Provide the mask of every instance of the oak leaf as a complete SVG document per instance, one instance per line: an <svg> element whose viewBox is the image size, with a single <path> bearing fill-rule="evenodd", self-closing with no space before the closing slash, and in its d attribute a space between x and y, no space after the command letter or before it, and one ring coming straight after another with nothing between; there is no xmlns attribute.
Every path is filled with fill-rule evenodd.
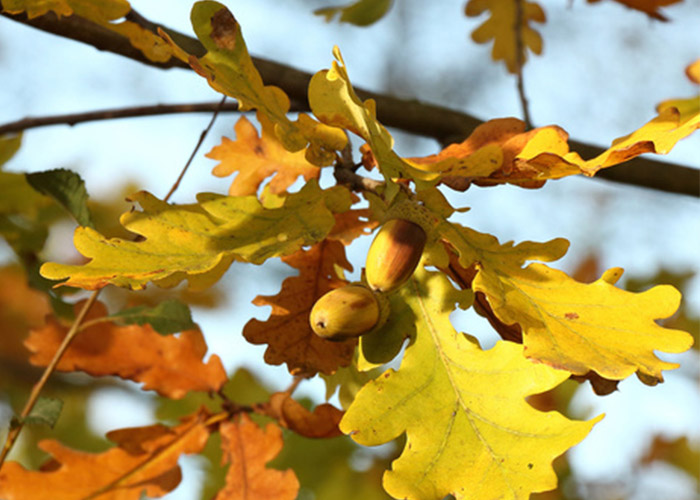
<svg viewBox="0 0 700 500"><path fill-rule="evenodd" d="M230 196L255 195L259 187L266 178L272 176L269 185L270 192L274 194L284 193L301 175L306 181L312 178L318 179L321 170L307 161L302 151L292 153L285 149L274 136L273 125L266 119L262 119L262 132L260 137L255 128L246 117L242 116L234 127L236 135L235 142L223 136L221 145L214 147L206 156L220 162L211 172L218 177L225 177L238 172L229 189Z"/></svg>
<svg viewBox="0 0 700 500"><path fill-rule="evenodd" d="M338 425L343 415L342 411L330 404L326 403L316 406L313 411L307 409L285 392L278 392L271 395L269 402L266 406L266 414L274 418L284 427L308 438L330 438L342 435Z"/></svg>
<svg viewBox="0 0 700 500"><path fill-rule="evenodd" d="M325 240L307 250L303 250L282 259L286 263L299 271L299 275L287 278L283 281L281 291L276 296L257 296L252 302L259 306L272 305L270 317L266 320L251 319L244 328L243 335L252 344L268 344L264 357L266 363L276 365L286 363L290 372L296 374L311 375L320 372L328 374L332 373L340 366L346 366L350 363L356 343L355 339L339 342L334 342L323 339L313 332L309 323L309 314L316 300L330 290L344 285L348 282L339 273L339 269L352 270L352 266L346 259L344 247L339 241Z"/></svg>
<svg viewBox="0 0 700 500"><path fill-rule="evenodd" d="M439 174L443 183L457 190L465 190L472 183L482 186L496 185L506 183L532 188L541 187L546 181L580 174L592 176L602 169L617 165L645 153L666 154L681 140L700 128L700 100L694 98L685 100L671 100L660 104L658 108L659 115L629 135L615 139L610 147L596 157L588 160L582 159L578 153L569 150L568 134L558 126L541 127L526 132L524 122L513 118L491 120L477 127L471 135L460 144L450 145L438 154L425 157L408 159L414 166Z"/></svg>
<svg viewBox="0 0 700 500"><path fill-rule="evenodd" d="M631 9L637 10L647 14L650 18L662 21L668 21L668 18L661 14L659 9L682 1L683 0L612 0ZM597 3L602 0L587 0L588 3Z"/></svg>
<svg viewBox="0 0 700 500"><path fill-rule="evenodd" d="M472 289L485 295L490 307L501 322L507 325L518 324L521 329L527 357L571 372L576 375L585 375L591 370L609 380L621 380L636 372L643 382L653 385L663 380L661 372L679 366L661 360L654 354L655 350L674 353L683 352L692 345L692 337L685 332L661 327L655 321L673 315L680 303L680 293L672 286L658 286L641 293L631 293L613 286L623 271L617 268L606 271L600 279L590 284L579 283L562 272L537 262L523 267L526 261L550 261L560 259L569 247L565 239L556 239L546 243L525 242L514 246L512 242L501 245L496 238L454 223L445 223L438 230L452 244L459 254L459 264L466 268L475 265L478 272L472 281Z"/></svg>
<svg viewBox="0 0 700 500"><path fill-rule="evenodd" d="M264 116L273 124L276 137L287 150L294 152L307 148L306 157L313 164L322 166L331 164L335 159L336 151L342 150L348 140L342 130L319 123L306 114L301 114L294 123L286 117L290 107L289 97L279 88L271 85L265 85L248 52L239 23L224 5L213 1L201 1L194 4L191 14L192 25L198 38L207 51L204 56L198 57L188 53L180 47L161 29L160 34L170 44L176 57L189 64L200 75L206 78L213 89L238 100L241 110L257 109L259 114Z"/></svg>
<svg viewBox="0 0 700 500"><path fill-rule="evenodd" d="M215 500L293 500L298 497L299 483L292 470L281 471L267 468L266 464L277 456L282 448L282 433L280 428L270 423L263 430L246 415L242 414L238 423L225 422L220 425L224 463L230 463L226 478L226 486L216 495Z"/></svg>
<svg viewBox="0 0 700 500"><path fill-rule="evenodd" d="M91 1L71 0L2 0L3 11L13 14L27 13L29 20L51 12L60 18L76 15L84 18L97 24L102 27L115 32L127 38L133 47L138 49L150 60L156 62L164 62L170 59L172 52L169 46L158 36L137 23L123 19L132 10L129 2L125 0L95 0Z"/></svg>
<svg viewBox="0 0 700 500"><path fill-rule="evenodd" d="M161 425L116 430L106 434L117 446L98 454L78 451L66 447L54 440L42 440L38 446L52 457L37 471L29 471L16 462L5 463L0 473L0 498L7 500L75 500L87 498L98 500L139 500L144 494L152 498L160 497L173 490L181 481L181 472L177 463L181 455L199 453L204 447L209 436L206 421L208 415L202 411L184 420L180 425L171 428Z"/></svg>
<svg viewBox="0 0 700 500"><path fill-rule="evenodd" d="M226 382L227 376L218 355L212 355L205 364L202 359L208 349L199 329L183 331L179 335L162 336L147 325L118 326L108 322L98 322L79 333L68 348L55 369L61 371L82 371L94 376L112 375L142 383L144 390L153 390L164 396L175 399L183 398L189 391L216 391ZM38 366L48 366L68 330L50 315L45 326L33 330L24 344L31 353L30 362ZM104 317L107 313L105 306L98 302L89 311L86 322ZM82 307L80 302L76 307L76 313Z"/></svg>
<svg viewBox="0 0 700 500"><path fill-rule="evenodd" d="M415 321L415 330L397 371L391 368L361 389L340 424L341 429L362 445L379 445L406 433L407 439L403 452L384 476L383 484L388 493L397 498L438 500L451 493L458 499L527 499L531 493L555 488L556 479L551 463L553 459L584 438L600 417L588 422L573 422L555 412L541 413L526 403L525 397L549 390L564 381L569 374L542 364L534 364L522 357L522 346L502 341L488 351L482 350L476 341L455 331L448 318L456 303L466 308L471 303L471 292L455 291L444 275L419 269L409 283L397 292L409 307Z"/></svg>
<svg viewBox="0 0 700 500"><path fill-rule="evenodd" d="M367 26L373 24L384 16L388 11L392 4L392 0L358 0L345 6L335 7L328 7L316 9L313 14L323 16L328 23L339 15L339 21L353 24L359 26Z"/></svg>
<svg viewBox="0 0 700 500"><path fill-rule="evenodd" d="M44 277L55 280L68 279L60 284L90 289L98 289L109 284L141 290L151 281L162 287L173 287L185 278L193 289L203 289L215 283L235 259L260 264L270 257L289 255L303 246L312 244L324 238L336 223L333 214L348 210L351 202L349 192L343 187L321 190L313 179L300 192L288 195L280 208L266 209L255 196L229 197L206 193L199 194L197 204L171 205L146 192L138 192L132 199L141 205L143 211L131 211L121 216L121 223L126 229L143 237L142 241L130 241L118 238L106 238L96 231L82 227L76 229L74 240L77 250L92 260L83 266L48 263L42 266L41 272Z"/></svg>
<svg viewBox="0 0 700 500"><path fill-rule="evenodd" d="M472 39L478 43L487 43L493 39L492 59L496 61L503 60L509 72L518 73L518 46L516 30L520 29L522 40L522 55L521 64L526 61L526 48L538 55L542 53L542 39L539 33L530 26L530 22L544 23L546 19L544 11L538 3L519 0L469 0L464 11L468 17L476 17L488 10L490 15L488 19L472 32ZM518 23L518 4L520 2L522 11L520 27L516 27Z"/></svg>

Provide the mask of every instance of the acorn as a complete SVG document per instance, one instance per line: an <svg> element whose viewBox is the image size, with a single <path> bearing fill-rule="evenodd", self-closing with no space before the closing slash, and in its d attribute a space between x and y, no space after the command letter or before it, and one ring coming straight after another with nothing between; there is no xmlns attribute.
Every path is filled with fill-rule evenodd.
<svg viewBox="0 0 700 500"><path fill-rule="evenodd" d="M329 291L317 300L310 313L310 323L313 330L317 335L327 340L340 341L363 335L373 329L378 323L380 316L380 307L377 299L372 291L361 285L349 285Z"/></svg>
<svg viewBox="0 0 700 500"><path fill-rule="evenodd" d="M366 281L373 290L384 293L388 293L400 287L411 277L421 258L427 238L426 232L419 224L403 219L391 219L383 225L375 237L368 251L365 272Z"/></svg>

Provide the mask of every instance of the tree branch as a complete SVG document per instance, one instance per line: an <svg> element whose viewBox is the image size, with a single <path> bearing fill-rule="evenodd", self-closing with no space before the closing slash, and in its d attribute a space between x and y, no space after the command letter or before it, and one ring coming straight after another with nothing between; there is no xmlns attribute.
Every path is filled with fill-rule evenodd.
<svg viewBox="0 0 700 500"><path fill-rule="evenodd" d="M362 99L373 98L377 103L377 117L385 125L418 135L434 138L444 145L463 140L483 121L468 114L442 107L375 93L355 87L357 95ZM147 59L140 51L133 47L125 37L77 16L58 18L52 13L29 20L25 14L14 15L2 13L5 17L39 29L91 45L98 49L112 52L155 67L164 68L180 67L189 69L187 65L174 58L164 63L156 63ZM639 157L619 166L601 170L595 177L672 193L700 197L700 170L685 166ZM311 74L266 59L252 58L266 84L276 85L284 90L291 99L303 104L307 110L307 90ZM179 44L189 52L201 55L205 52L198 40L170 29L161 27ZM595 157L606 149L572 140L570 146L584 157ZM145 19L133 10L127 18L153 31L157 25Z"/></svg>

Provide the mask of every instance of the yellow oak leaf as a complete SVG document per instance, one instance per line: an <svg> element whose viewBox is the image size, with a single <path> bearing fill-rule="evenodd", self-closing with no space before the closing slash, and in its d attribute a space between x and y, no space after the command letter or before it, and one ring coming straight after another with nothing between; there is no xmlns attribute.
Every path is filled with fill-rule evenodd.
<svg viewBox="0 0 700 500"><path fill-rule="evenodd" d="M152 498L160 497L171 491L180 483L182 473L177 463L181 455L201 452L209 437L207 422L208 414L202 410L186 418L179 426L170 428L159 424L145 427L121 429L108 433L106 437L118 445L102 453L90 453L73 450L54 440L45 440L38 443L41 449L52 456L39 471L29 471L17 462L6 462L0 472L0 498L7 500L72 500L88 498L99 500L113 499L126 500L140 500L144 494Z"/></svg>
<svg viewBox="0 0 700 500"><path fill-rule="evenodd" d="M688 136L700 127L700 97L682 100L672 100L659 104L657 116L639 129L628 135L614 140L612 146L593 159L583 160L578 153L569 151L568 135L561 127L554 126L540 127L526 132L524 122L513 118L491 120L477 127L471 135L460 144L450 145L438 154L425 157L408 159L413 165L439 173L440 181L454 189L465 190L472 183L482 186L489 186L507 183L529 188L541 187L546 181L580 174L592 176L602 169L617 165L645 153L667 154L678 141ZM495 152L486 161L479 157L480 152L491 151ZM447 160L457 161L454 167Z"/></svg>
<svg viewBox="0 0 700 500"><path fill-rule="evenodd" d="M347 281L339 274L338 269L352 270L352 266L346 259L344 247L339 241L325 240L307 250L303 250L282 259L285 263L299 270L299 275L287 278L283 281L281 291L276 296L257 296L252 303L259 306L272 305L270 317L264 321L252 319L244 326L243 335L252 344L268 344L264 357L266 363L275 365L286 363L291 373L299 374L332 373L340 366L350 365L356 343L355 339L339 342L333 342L319 337L312 331L309 321L309 314L317 299L332 289L345 285Z"/></svg>
<svg viewBox="0 0 700 500"><path fill-rule="evenodd" d="M284 193L301 175L307 181L312 178L318 179L321 170L307 161L303 151L292 153L285 149L279 142L272 131L273 125L265 118L262 122L262 133L260 137L255 128L246 117L242 116L235 125L236 141L223 137L221 144L213 148L206 156L220 162L213 170L213 174L219 177L225 177L238 172L229 189L230 196L255 195L259 187L266 178L273 176L269 183L269 189L272 194Z"/></svg>
<svg viewBox="0 0 700 500"><path fill-rule="evenodd" d="M119 238L106 238L90 228L78 227L73 238L79 252L91 260L85 266L45 263L41 269L42 276L54 280L68 279L60 284L88 289L97 289L110 284L135 289L143 289L149 281L164 287L172 287L186 278L193 289L204 289L216 282L235 259L258 264L269 258L292 254L304 245L311 245L325 238L335 223L334 213L346 211L352 205L349 191L341 186L321 191L316 181L312 179L298 192L287 196L282 207L266 209L255 196L230 197L204 193L199 195L197 204L173 205L163 202L147 192L139 192L132 198L142 206L142 211L132 211L122 215L121 223L127 230L142 237L137 241L130 241Z"/></svg>
<svg viewBox="0 0 700 500"><path fill-rule="evenodd" d="M489 499L527 500L531 493L556 488L557 479L552 467L552 460L583 439L602 416L587 422L571 421L556 412L540 412L528 404L525 397L552 389L568 378L570 373L525 360L520 345L501 341L491 350L482 350L476 341L454 330L448 318L456 303L466 308L471 302L471 293L455 290L444 275L419 269L409 283L397 292L406 304L415 328L398 370L389 369L361 389L340 423L340 429L362 445L379 445L406 433L405 449L384 476L383 484L388 493L397 498L428 500L440 500L450 493L458 499L483 500Z"/></svg>
<svg viewBox="0 0 700 500"><path fill-rule="evenodd" d="M696 84L700 84L700 58L686 67L686 75L690 81Z"/></svg>
<svg viewBox="0 0 700 500"><path fill-rule="evenodd" d="M94 376L112 375L142 383L144 390L152 390L172 399L181 399L190 391L218 391L228 378L219 357L213 354L206 363L202 360L208 349L201 331L193 329L181 332L178 336L159 334L148 325L118 326L110 322L99 322L85 329L75 338L59 361L56 370L65 372L82 371ZM50 315L43 327L33 329L24 344L31 353L30 362L37 366L48 366L68 331L68 327L62 325ZM98 302L91 309L87 317L88 322L108 315L105 306ZM79 303L75 305L76 315L83 304Z"/></svg>
<svg viewBox="0 0 700 500"><path fill-rule="evenodd" d="M270 422L263 430L244 413L237 422L225 422L219 427L222 439L223 461L230 464L226 476L226 484L213 500L294 500L298 496L299 482L294 472L290 469L283 471L267 468L266 464L279 454L283 445L281 429Z"/></svg>
<svg viewBox="0 0 700 500"><path fill-rule="evenodd" d="M472 290L484 294L497 318L506 325L518 324L521 329L527 357L570 372L576 375L585 375L592 370L606 379L621 380L636 372L643 382L651 385L663 381L662 370L674 369L679 365L660 360L653 351L677 353L687 350L692 344L692 337L685 332L659 326L655 321L673 315L680 303L680 293L671 286L658 286L641 293L631 293L613 286L622 273L620 269L610 269L599 280L589 284L577 282L562 272L537 262L524 267L525 261L551 261L561 258L569 247L566 240L558 239L545 243L524 242L515 246L511 243L500 244L496 238L457 224L444 221L438 230L454 247L459 254L459 264L466 268L475 265L477 273L472 282Z"/></svg>
<svg viewBox="0 0 700 500"><path fill-rule="evenodd" d="M493 39L492 57L494 61L503 60L509 72L514 73L518 72L518 46L515 29L518 20L517 5L521 2L522 14L521 20L522 52L522 64L526 59L526 48L538 55L542 52L542 39L539 33L530 26L531 22L545 23L546 15L538 3L519 0L469 0L464 11L468 17L476 17L488 10L490 14L488 19L472 32L472 39L478 43L487 43Z"/></svg>
<svg viewBox="0 0 700 500"><path fill-rule="evenodd" d="M637 10L647 14L650 18L662 21L669 21L666 17L662 15L659 9L666 6L672 5L681 1L682 0L612 0L631 9ZM602 0L586 0L590 3L597 3Z"/></svg>
<svg viewBox="0 0 700 500"><path fill-rule="evenodd" d="M127 0L14 0L2 0L3 11L13 14L26 13L29 20L52 12L60 18L74 15L84 18L121 35L128 39L131 44L138 49L149 59L155 62L166 62L172 55L172 51L166 42L155 34L137 23L123 19L131 10L131 6Z"/></svg>
<svg viewBox="0 0 700 500"><path fill-rule="evenodd" d="M273 124L275 135L285 149L295 152L307 147L306 156L311 163L320 166L329 165L336 159L336 151L343 150L348 140L343 130L320 123L303 113L294 123L287 116L290 106L289 98L280 88L270 85L265 85L247 50L240 25L225 5L212 1L201 1L194 4L191 14L192 25L199 40L207 50L206 54L200 57L190 54L181 48L164 32L160 31L161 36L170 44L176 57L189 64L200 75L206 78L213 89L238 100L241 110L257 109L259 116L263 115Z"/></svg>
<svg viewBox="0 0 700 500"><path fill-rule="evenodd" d="M380 169L388 184L387 198L391 198L397 193L399 188L392 180L402 178L414 179L417 183L430 185L432 180L437 179L439 174L419 168L398 156L393 150L394 141L392 136L376 118L376 103L371 99L362 102L355 92L350 81L344 61L338 47L333 47L334 60L331 69L319 71L313 76L309 85L309 104L314 115L325 124L349 130L366 140Z"/></svg>

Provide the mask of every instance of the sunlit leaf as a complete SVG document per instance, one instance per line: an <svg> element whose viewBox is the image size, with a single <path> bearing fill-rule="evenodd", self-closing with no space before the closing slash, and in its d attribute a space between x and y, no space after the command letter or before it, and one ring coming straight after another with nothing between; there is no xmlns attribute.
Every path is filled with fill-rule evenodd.
<svg viewBox="0 0 700 500"><path fill-rule="evenodd" d="M542 364L534 364L524 358L522 346L502 341L486 352L472 339L455 331L448 318L456 303L468 307L471 298L469 292L457 292L443 275L419 270L399 293L415 315L415 332L398 370L389 369L362 389L341 422L341 429L360 444L377 445L391 440L406 432L407 442L403 452L384 476L384 488L395 498L438 500L451 493L458 499L527 499L532 492L549 490L556 486L556 477L551 465L552 460L585 437L598 418L588 422L573 422L555 412L541 413L525 402L527 396L551 389L565 380L569 374Z"/></svg>
<svg viewBox="0 0 700 500"><path fill-rule="evenodd" d="M661 327L655 321L672 316L679 306L680 294L671 285L659 286L641 293L632 293L613 286L623 271L617 268L606 271L600 279L591 284L579 283L562 272L538 262L523 267L526 261L552 261L562 257L568 248L567 240L558 239L545 243L526 242L513 246L512 242L500 244L496 238L454 223L448 223L441 228L443 236L458 250L460 265L467 268L475 264L477 272L472 283L473 290L484 294L490 306L500 321L507 325L518 324L522 330L525 354L528 358L567 370L576 375L585 375L591 370L610 380L621 380L636 372L642 381L652 385L663 380L661 371L676 368L677 364L660 360L653 351L677 353L687 350L692 345L692 337L684 332Z"/></svg>
<svg viewBox="0 0 700 500"><path fill-rule="evenodd" d="M351 203L348 190L341 187L321 190L315 181L310 181L300 192L289 195L281 208L265 209L255 196L229 197L205 193L198 196L199 204L170 205L145 192L140 192L133 196L133 201L138 202L144 210L125 213L120 220L125 229L144 237L139 241L129 241L118 238L106 238L96 231L81 227L76 229L74 240L77 250L92 260L83 266L49 263L42 266L41 272L44 277L55 280L68 279L61 284L95 290L109 284L141 290L150 280L160 286L170 287L187 278L194 289L203 289L215 283L235 259L259 264L272 257L288 255L295 252L303 245L311 245L324 238L332 228L335 221L333 213L346 211Z"/></svg>
<svg viewBox="0 0 700 500"><path fill-rule="evenodd" d="M267 463L277 456L283 446L281 429L273 424L268 424L263 430L243 413L237 423L225 422L220 426L224 456L224 461L230 464L226 477L226 486L216 495L215 500L256 500L260 499L279 500L293 500L297 497L299 483L292 470L281 471L265 467Z"/></svg>
<svg viewBox="0 0 700 500"><path fill-rule="evenodd" d="M93 324L77 335L55 368L60 371L83 371L94 376L113 375L143 383L143 390L155 390L160 394L175 399L182 398L189 391L216 391L223 385L227 378L221 361L217 355L212 355L206 363L202 359L206 353L207 347L201 332L195 329L183 331L179 336L161 336L149 326L118 326L106 321ZM38 366L48 366L68 330L52 317L48 317L44 327L33 330L24 345L31 351L31 363ZM107 309L100 303L96 303L88 313L87 321L104 317ZM80 302L76 307L77 312L81 306Z"/></svg>
<svg viewBox="0 0 700 500"><path fill-rule="evenodd" d="M331 164L335 159L336 151L342 150L348 140L342 130L324 125L302 113L294 123L286 116L290 108L289 98L279 87L265 85L249 54L239 25L231 12L222 4L212 1L201 1L194 4L191 15L193 28L203 46L208 50L203 57L188 54L163 32L161 34L173 48L175 55L188 64L199 74L207 79L213 89L237 99L242 110L255 109L272 123L278 140L288 150L294 152L308 147L306 157L311 163L321 166Z"/></svg>
<svg viewBox="0 0 700 500"><path fill-rule="evenodd" d="M10 136L0 136L0 169L8 161L12 158L17 151L18 151L21 144L22 138L21 134Z"/></svg>
<svg viewBox="0 0 700 500"><path fill-rule="evenodd" d="M70 449L53 440L42 441L38 446L52 457L41 470L31 471L16 462L5 463L0 471L0 498L7 500L72 500L87 498L118 498L122 500L140 500L143 492L151 498L159 497L173 490L181 481L181 472L177 463L181 455L201 452L209 435L206 422L207 413L199 413L190 417L178 426L171 428L161 425L117 430L108 433L108 438L118 445L102 453L88 453Z"/></svg>
<svg viewBox="0 0 700 500"><path fill-rule="evenodd" d="M274 136L273 125L263 117L261 137L246 117L242 116L235 125L236 138L234 142L224 136L220 145L214 147L206 156L220 162L213 170L213 174L219 177L224 177L237 173L229 189L229 194L235 196L256 194L259 187L266 178L272 177L269 183L270 192L274 194L284 193L301 175L306 182L312 178L318 178L321 170L307 161L302 151L292 153L285 149Z"/></svg>

